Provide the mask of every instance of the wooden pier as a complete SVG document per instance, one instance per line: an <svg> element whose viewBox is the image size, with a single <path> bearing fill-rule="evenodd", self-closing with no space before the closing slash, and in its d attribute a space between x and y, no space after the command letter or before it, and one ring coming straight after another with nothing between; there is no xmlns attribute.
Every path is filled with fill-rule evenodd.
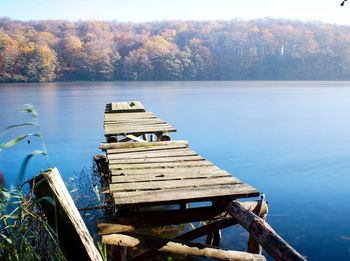
<svg viewBox="0 0 350 261"><path fill-rule="evenodd" d="M107 104L104 117L104 129L107 142L99 145L106 154L95 156L95 160L101 174L102 190L107 205L112 207L106 213L106 217L98 221L98 227L103 243L113 245L113 259L118 260L152 260L156 251L176 254L193 255L224 260L266 260L261 253L261 246L276 260L304 260L306 259L284 241L265 221L268 209L264 199L240 202L241 198L256 198L261 194L254 188L211 163L191 149L187 141L171 141L169 133L176 131L174 127L151 112L146 112L141 102L132 102L120 102ZM228 250L219 248L220 242L220 230L236 224L242 225L250 234L246 252ZM157 227L190 223L201 222L202 226L172 238L166 238L142 233L143 229L151 229ZM126 247L130 248L139 247L144 251L136 256L127 255ZM198 244L190 241L206 235L206 244ZM178 206L177 208L164 208L169 205ZM198 202L207 202L200 206Z"/></svg>

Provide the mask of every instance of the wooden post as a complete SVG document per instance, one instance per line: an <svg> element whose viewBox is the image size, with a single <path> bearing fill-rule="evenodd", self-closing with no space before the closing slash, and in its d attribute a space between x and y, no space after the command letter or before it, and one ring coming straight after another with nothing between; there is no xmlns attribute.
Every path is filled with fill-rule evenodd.
<svg viewBox="0 0 350 261"><path fill-rule="evenodd" d="M46 215L49 223L53 230L57 230L59 244L68 260L85 260L102 261L101 256L94 244L93 240L63 181L57 169L53 168L34 178L31 183L33 189L35 194L38 199L47 197L54 200L55 204L46 200L41 200L40 204Z"/></svg>
<svg viewBox="0 0 350 261"><path fill-rule="evenodd" d="M265 256L253 254L245 252L224 250L206 246L196 243L185 242L177 240L169 240L157 237L148 236L144 235L132 234L111 234L102 236L102 243L112 245L132 247L144 247L162 252L166 252L176 254L199 256L210 258L213 258L221 260L244 261L250 261L254 260L259 261L265 261Z"/></svg>
<svg viewBox="0 0 350 261"><path fill-rule="evenodd" d="M242 225L250 234L263 248L270 256L277 260L296 260L305 261L306 259L300 254L284 240L273 230L271 226L262 219L250 211L245 209L238 201L233 201L226 204L226 208L232 217L236 220L238 224Z"/></svg>

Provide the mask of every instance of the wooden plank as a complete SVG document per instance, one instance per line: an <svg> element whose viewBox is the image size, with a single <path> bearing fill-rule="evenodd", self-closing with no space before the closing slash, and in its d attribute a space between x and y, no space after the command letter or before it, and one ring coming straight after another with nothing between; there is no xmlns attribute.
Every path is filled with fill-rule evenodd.
<svg viewBox="0 0 350 261"><path fill-rule="evenodd" d="M174 128L159 128L151 127L153 128L149 128L137 129L138 130L133 129L129 129L111 130L106 130L104 134L105 134L105 136L117 135L121 135L134 134L134 135L139 134L145 134L161 132L167 133L172 132L176 132L176 129Z"/></svg>
<svg viewBox="0 0 350 261"><path fill-rule="evenodd" d="M222 185L237 184L241 183L241 181L232 177L228 176L229 177L219 177L207 178L193 179L189 179L185 181L180 179L181 180L154 181L123 183L114 183L110 184L110 190L112 193L122 191L120 192L127 191L139 191L156 190L178 188L187 188L191 187L195 188L204 187L208 187L218 185Z"/></svg>
<svg viewBox="0 0 350 261"><path fill-rule="evenodd" d="M158 168L178 168L182 167L203 166L212 166L213 164L205 160L198 160L196 161L173 162L165 162L161 164L157 163L153 163L135 164L109 164L109 168L110 170L117 169L137 169Z"/></svg>
<svg viewBox="0 0 350 261"><path fill-rule="evenodd" d="M121 119L138 118L157 118L157 116L152 112L134 112L132 113L105 113L104 115L104 119Z"/></svg>
<svg viewBox="0 0 350 261"><path fill-rule="evenodd" d="M140 125L130 126L124 126L120 125L116 126L111 126L107 125L104 130L106 135L107 134L111 134L112 132L117 133L134 133L153 132L173 132L177 130L169 124L158 124L160 125L138 126Z"/></svg>
<svg viewBox="0 0 350 261"><path fill-rule="evenodd" d="M263 255L252 254L245 252L235 251L229 250L225 250L203 245L196 243L187 242L179 240L173 239L171 240L163 238L158 237L141 235L137 234L111 234L107 235L102 235L102 243L106 244L129 247L138 247L170 253L177 254L198 256L217 259L221 260L242 261L266 261L266 259Z"/></svg>
<svg viewBox="0 0 350 261"><path fill-rule="evenodd" d="M173 173L155 174L133 175L112 175L111 179L111 183L121 183L132 182L149 181L174 180L179 179L183 180L192 179L209 178L222 177L230 177L232 176L228 173L224 172L224 171L216 173L209 173L205 172L201 173L196 173L189 171L188 172L176 173L178 172ZM187 181L182 181L185 182Z"/></svg>
<svg viewBox="0 0 350 261"><path fill-rule="evenodd" d="M161 165L164 163L171 162L177 162L196 161L204 161L204 158L200 156L175 156L173 157L165 157L145 158L141 158L121 159L109 159L109 164L129 164L158 163Z"/></svg>
<svg viewBox="0 0 350 261"><path fill-rule="evenodd" d="M104 120L104 124L129 124L134 123L143 124L147 124L151 123L154 124L163 123L167 123L167 122L158 118L149 118L145 119L143 118L135 118L129 117L131 118L123 119L118 119Z"/></svg>
<svg viewBox="0 0 350 261"><path fill-rule="evenodd" d="M111 153L107 150L108 158L111 159L122 159L127 158L125 159L138 158L147 158L162 157L183 156L193 156L198 155L197 153L193 151L188 148L183 148L179 147L181 148L171 149L167 149L153 150L132 152L124 153Z"/></svg>
<svg viewBox="0 0 350 261"><path fill-rule="evenodd" d="M137 122L129 122L125 123L115 122L105 122L104 127L106 129L115 128L132 128L151 127L155 127L172 126L166 122L141 122L143 123Z"/></svg>
<svg viewBox="0 0 350 261"><path fill-rule="evenodd" d="M102 261L102 258L94 244L93 240L70 195L57 169L58 168L52 168L33 179L35 180L33 189L37 198L43 198L47 197L53 199L55 202L55 206L50 202L46 200L39 201L45 213L49 223L53 230L57 229L60 246L65 253L65 257L69 260L95 260Z"/></svg>
<svg viewBox="0 0 350 261"><path fill-rule="evenodd" d="M258 196L260 194L254 188L247 184L241 183L242 184L227 185L211 186L209 190L208 187L200 188L165 189L164 190L144 191L123 192L113 193L113 196L115 200L116 207L144 206L148 206L160 204L173 204L185 202L204 201L212 201L222 199L228 200L233 199Z"/></svg>
<svg viewBox="0 0 350 261"><path fill-rule="evenodd" d="M189 173L189 172L194 174L197 173L212 173L212 174L224 172L230 175L232 175L214 165L211 165L207 166L196 166L188 167L166 168L161 168L157 169L153 168L147 169L126 169L120 170L112 169L111 172L112 175L127 175L131 176L144 175L150 175L167 174L171 173L176 174Z"/></svg>
<svg viewBox="0 0 350 261"><path fill-rule="evenodd" d="M178 144L163 146L144 147L132 148L111 149L106 150L109 155L114 154L119 154L117 155L125 154L126 152L127 156L129 153L143 152L146 153L154 151L171 150L183 149L187 149L188 147L188 145L180 143L181 144Z"/></svg>
<svg viewBox="0 0 350 261"><path fill-rule="evenodd" d="M124 143L101 143L99 147L99 148L105 150L110 149L114 149L133 148L147 148L161 146L169 146L176 145L174 146L183 145L188 146L188 141L182 140L178 140L176 141L159 141L155 142L137 143L130 143L132 142Z"/></svg>

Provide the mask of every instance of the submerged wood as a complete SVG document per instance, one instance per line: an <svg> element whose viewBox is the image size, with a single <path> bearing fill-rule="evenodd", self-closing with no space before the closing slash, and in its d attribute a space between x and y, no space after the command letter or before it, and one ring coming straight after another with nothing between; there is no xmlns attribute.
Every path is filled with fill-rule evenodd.
<svg viewBox="0 0 350 261"><path fill-rule="evenodd" d="M262 261L266 260L264 256L237 251L233 251L218 249L213 247L205 246L201 244L185 242L177 240L169 240L157 237L134 234L130 235L128 234L111 234L102 236L102 243L106 244L130 247L145 247L156 250L162 252L172 253L177 254L198 256L217 259L220 260L245 261L250 261L254 260L258 261Z"/></svg>
<svg viewBox="0 0 350 261"><path fill-rule="evenodd" d="M53 230L57 230L59 243L68 260L93 260L102 261L102 259L99 252L95 246L92 238L63 181L56 167L34 178L32 184L36 198L43 198L47 197L53 199L55 203L55 205L46 200L41 200L40 203L47 217L49 223Z"/></svg>
<svg viewBox="0 0 350 261"><path fill-rule="evenodd" d="M264 220L253 213L245 209L238 201L232 201L226 205L227 210L235 220L247 230L250 234L263 248L266 252L276 260L305 261L306 259L276 233L269 224L264 221Z"/></svg>

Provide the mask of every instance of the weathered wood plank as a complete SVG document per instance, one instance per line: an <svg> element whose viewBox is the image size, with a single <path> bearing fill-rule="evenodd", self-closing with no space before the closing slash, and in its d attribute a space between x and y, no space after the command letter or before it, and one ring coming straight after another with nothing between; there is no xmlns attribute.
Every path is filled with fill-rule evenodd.
<svg viewBox="0 0 350 261"><path fill-rule="evenodd" d="M230 175L229 173L221 169L214 165L211 165L207 166L195 166L189 167L165 168L161 168L157 169L153 168L147 169L128 169L120 170L112 169L111 172L112 175L127 175L132 176L141 175L149 175L170 174L174 174L195 173L209 173L213 174L220 173L226 173Z"/></svg>
<svg viewBox="0 0 350 261"><path fill-rule="evenodd" d="M171 240L150 236L141 235L135 234L111 234L102 236L102 243L107 244L130 247L141 247L159 251L177 254L199 256L218 259L220 260L243 261L266 261L265 257L261 255L252 254L244 252L224 250L202 245L197 243L192 243L176 240Z"/></svg>
<svg viewBox="0 0 350 261"><path fill-rule="evenodd" d="M260 194L254 188L247 184L236 184L232 185L227 185L211 186L209 190L208 187L198 188L167 189L162 190L146 191L120 192L112 193L117 207L126 207L138 205L139 206L144 206L162 204L172 204L184 202L203 201L210 200L210 201L222 199L226 200L239 198L252 197L258 196Z"/></svg>
<svg viewBox="0 0 350 261"><path fill-rule="evenodd" d="M55 206L50 202L43 199L40 203L48 219L50 225L53 229L57 228L59 243L65 253L67 260L102 260L101 256L95 246L91 236L63 181L56 167L34 178L35 182L34 192L38 198L49 197L55 201Z"/></svg>
<svg viewBox="0 0 350 261"><path fill-rule="evenodd" d="M180 140L176 141L159 141L155 142L137 143L117 143L101 143L99 147L99 148L104 150L111 149L115 149L134 148L148 148L162 146L170 146L174 145L176 146L181 145L188 146L188 141Z"/></svg>
<svg viewBox="0 0 350 261"><path fill-rule="evenodd" d="M157 116L152 112L135 112L133 113L105 113L104 115L104 119L128 119L132 117L133 118L139 118L143 119L148 118L157 118Z"/></svg>
<svg viewBox="0 0 350 261"><path fill-rule="evenodd" d="M138 120L130 119L126 121L115 120L113 121L106 121L104 122L104 126L114 126L118 125L127 126L136 126L134 125L140 126L155 125L164 124L168 124L168 123L162 120L155 118L156 119L144 120Z"/></svg>
<svg viewBox="0 0 350 261"><path fill-rule="evenodd" d="M187 148L180 148L182 149L160 150L146 151L132 152L119 154L115 153L108 153L108 158L111 159L138 159L147 158L164 157L185 156L195 156L199 155L195 152Z"/></svg>
<svg viewBox="0 0 350 261"><path fill-rule="evenodd" d="M113 113L122 112L141 112L145 111L144 106L138 101L130 101L126 102L113 102L105 108L110 109L109 111Z"/></svg>
<svg viewBox="0 0 350 261"><path fill-rule="evenodd" d="M189 167L189 168L193 166L212 166L213 164L205 160L197 160L195 161L174 162L165 162L161 164L157 163L146 163L140 164L142 163L136 164L111 164L110 162L109 166L110 170L117 169L137 169L158 168L174 168Z"/></svg>
<svg viewBox="0 0 350 261"><path fill-rule="evenodd" d="M114 183L110 184L110 189L111 193L117 192L132 191L142 191L167 189L178 188L190 188L188 187L196 188L200 188L209 187L217 185L223 185L236 184L241 183L241 181L232 177L217 177L213 178L189 179L185 181L180 179L180 180L153 181L140 182L126 183Z"/></svg>
<svg viewBox="0 0 350 261"><path fill-rule="evenodd" d="M167 123L167 122L161 119L157 118L149 118L145 119L141 118L129 118L127 119L112 119L104 120L104 124L136 124L136 123L141 125L142 124L154 124L163 123Z"/></svg>
<svg viewBox="0 0 350 261"><path fill-rule="evenodd" d="M188 145L179 143L181 144L178 144L163 146L144 147L132 148L111 149L106 150L109 155L114 154L118 154L118 155L127 153L128 156L131 153L139 153L144 152L146 155L149 151L150 152L168 150L175 151L178 149L188 149Z"/></svg>
<svg viewBox="0 0 350 261"><path fill-rule="evenodd" d="M232 176L228 173L224 172L212 173L202 172L204 173L194 173L190 171L186 172L182 172L169 173L155 174L133 175L121 175L123 176L112 175L111 179L112 177L111 183L121 183L134 182L149 181L174 180L179 179L183 180L192 179L209 178L222 177L230 177ZM185 182L187 181L182 181Z"/></svg>
<svg viewBox="0 0 350 261"><path fill-rule="evenodd" d="M176 132L176 128L175 128L170 125L167 125L163 124L165 125L153 126L149 126L151 127L146 126L134 127L125 127L121 126L117 128L105 128L104 132L106 136L107 135L115 135L126 134L143 133L147 133L166 132Z"/></svg>
<svg viewBox="0 0 350 261"><path fill-rule="evenodd" d="M116 130L123 129L135 129L154 128L165 128L163 127L170 128L174 128L169 124L165 122L159 123L146 123L140 124L136 122L126 123L121 123L109 122L103 125L105 130L116 129Z"/></svg>
<svg viewBox="0 0 350 261"><path fill-rule="evenodd" d="M160 166L164 163L171 162L177 162L196 161L202 161L205 159L200 156L174 156L172 157L163 157L141 158L121 159L109 159L109 164L137 164L156 163L161 163Z"/></svg>

